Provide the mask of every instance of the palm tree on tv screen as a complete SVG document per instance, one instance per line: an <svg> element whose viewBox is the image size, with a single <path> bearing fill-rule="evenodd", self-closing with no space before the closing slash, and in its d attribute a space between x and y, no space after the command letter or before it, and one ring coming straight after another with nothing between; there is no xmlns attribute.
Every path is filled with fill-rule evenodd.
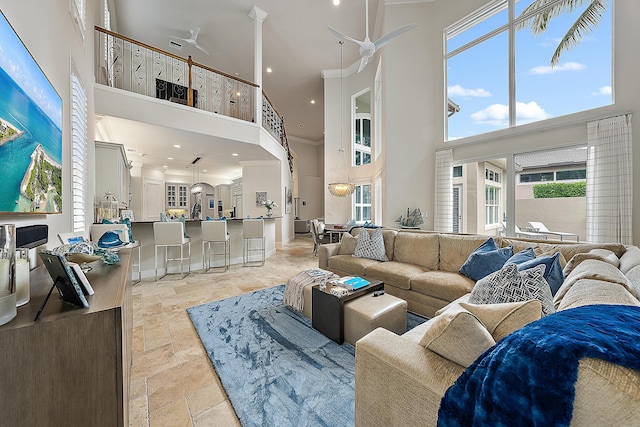
<svg viewBox="0 0 640 427"><path fill-rule="evenodd" d="M535 15L529 19L522 22L516 29L518 30L529 26L533 35L538 36L544 33L550 20L569 12L572 12L586 5L586 9L580 14L576 20L569 28L566 33L557 46L549 64L553 67L558 64L561 54L575 46L582 40L583 36L595 30L602 20L608 6L608 0L563 0L554 6L541 13ZM521 15L525 15L544 8L554 0L535 0L533 3L524 9Z"/></svg>

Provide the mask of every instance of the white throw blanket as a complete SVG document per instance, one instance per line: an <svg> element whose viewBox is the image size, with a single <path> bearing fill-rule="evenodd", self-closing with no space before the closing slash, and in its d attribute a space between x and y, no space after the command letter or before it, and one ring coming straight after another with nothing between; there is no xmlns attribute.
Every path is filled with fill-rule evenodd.
<svg viewBox="0 0 640 427"><path fill-rule="evenodd" d="M314 269L312 270L304 270L289 279L285 287L283 298L284 303L299 312L302 312L304 305L304 298L303 291L305 287L323 283L339 278L339 276L329 271L321 269Z"/></svg>

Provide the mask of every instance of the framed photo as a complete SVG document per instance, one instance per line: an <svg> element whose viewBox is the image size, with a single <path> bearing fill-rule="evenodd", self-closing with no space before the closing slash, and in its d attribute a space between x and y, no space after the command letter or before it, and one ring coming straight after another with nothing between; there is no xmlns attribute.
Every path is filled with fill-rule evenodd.
<svg viewBox="0 0 640 427"><path fill-rule="evenodd" d="M266 191L262 192L263 191L259 192L256 192L256 205L257 207L264 206L267 200L267 193Z"/></svg>
<svg viewBox="0 0 640 427"><path fill-rule="evenodd" d="M210 198L209 201L209 209L215 209L215 200L214 198Z"/></svg>
<svg viewBox="0 0 640 427"><path fill-rule="evenodd" d="M293 199L292 189L289 187L290 188L285 187L285 212L286 214L290 214L292 213Z"/></svg>
<svg viewBox="0 0 640 427"><path fill-rule="evenodd" d="M3 172L2 194L0 194L0 213L51 214L62 212L62 99L13 29L4 15L0 11L0 38L2 45L0 52L0 131L0 166Z"/></svg>

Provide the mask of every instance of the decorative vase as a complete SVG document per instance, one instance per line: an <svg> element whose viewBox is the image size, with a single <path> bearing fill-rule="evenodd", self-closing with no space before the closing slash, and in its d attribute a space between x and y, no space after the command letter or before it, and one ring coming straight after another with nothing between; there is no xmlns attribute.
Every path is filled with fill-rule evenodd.
<svg viewBox="0 0 640 427"><path fill-rule="evenodd" d="M267 211L266 216L268 217L272 217L272 209L268 208L267 207Z"/></svg>

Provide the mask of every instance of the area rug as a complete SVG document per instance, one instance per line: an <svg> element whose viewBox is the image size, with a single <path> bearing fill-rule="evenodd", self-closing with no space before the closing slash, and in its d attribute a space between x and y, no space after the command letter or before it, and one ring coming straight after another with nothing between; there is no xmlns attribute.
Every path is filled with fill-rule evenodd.
<svg viewBox="0 0 640 427"><path fill-rule="evenodd" d="M269 425L288 426L347 426L354 424L354 348L346 342L340 346L312 328L310 320L282 304L284 285L274 287L190 308L187 311L241 423L244 427ZM409 313L407 325L411 328L426 320Z"/></svg>

